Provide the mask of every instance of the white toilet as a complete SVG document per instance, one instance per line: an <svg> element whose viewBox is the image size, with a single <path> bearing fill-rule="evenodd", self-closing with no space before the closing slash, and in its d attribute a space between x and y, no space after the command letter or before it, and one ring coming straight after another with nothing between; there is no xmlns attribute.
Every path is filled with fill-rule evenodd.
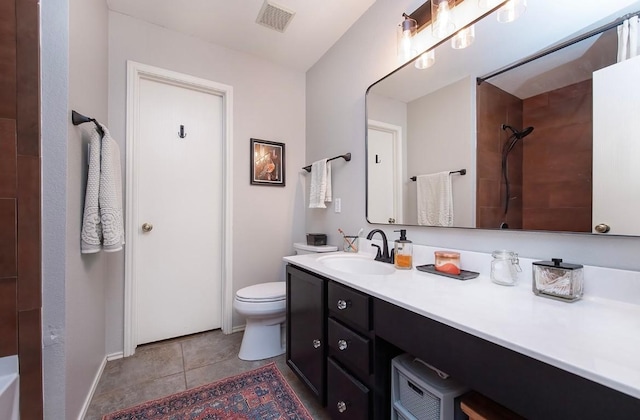
<svg viewBox="0 0 640 420"><path fill-rule="evenodd" d="M237 291L234 301L234 307L238 313L246 318L246 326L238 357L243 360L260 360L277 356L283 354L285 350L281 334L286 315L286 281L262 283L246 287ZM296 242L293 247L297 254L306 254L336 251L338 247L332 246L314 246Z"/></svg>

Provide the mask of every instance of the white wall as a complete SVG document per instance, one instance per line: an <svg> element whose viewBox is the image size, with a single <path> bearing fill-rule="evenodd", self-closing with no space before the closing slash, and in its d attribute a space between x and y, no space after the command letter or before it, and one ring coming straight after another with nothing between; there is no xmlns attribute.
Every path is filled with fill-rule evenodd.
<svg viewBox="0 0 640 420"><path fill-rule="evenodd" d="M109 124L112 135L120 143L124 163L125 137L126 62L130 60L183 73L229 85L233 87L233 267L233 290L260 282L283 280L281 257L292 254L292 241L303 239L304 213L300 200L296 200L300 189L298 172L305 164L305 75L247 55L117 13L109 12ZM285 143L286 167L286 187L253 186L249 184L249 143L251 137ZM107 352L123 351L123 309L124 265L122 254L115 258L109 262L109 283L107 293ZM234 313L233 326L243 325L244 321Z"/></svg>
<svg viewBox="0 0 640 420"><path fill-rule="evenodd" d="M378 0L307 74L307 160L311 161L338 153L352 152L353 160L342 167L335 165L333 171L334 197L342 197L342 213L338 214L328 210L307 210L307 231L328 232L330 243L339 244L338 226L346 231L355 231L363 226L367 232L373 228L383 228L392 239L397 236L392 226L368 225L365 218L365 113L364 98L367 87L396 67L396 27L403 13L415 10L419 2L404 0ZM408 238L417 243L441 247L490 252L496 249L510 249L530 258L562 257L567 261L617 268L640 269L640 238L618 237L602 237L586 235L505 231L471 230L454 228L411 227L407 229Z"/></svg>
<svg viewBox="0 0 640 420"><path fill-rule="evenodd" d="M45 418L77 418L83 409L88 393L104 359L105 349L105 299L104 294L105 268L103 255L80 256L80 231L86 172L86 141L81 134L88 128L73 127L70 120L70 112L72 108L105 122L107 118L107 14L105 1L57 0L41 4L41 33L43 181L43 367Z"/></svg>
<svg viewBox="0 0 640 420"><path fill-rule="evenodd" d="M43 362L44 417L48 419L65 419L65 355L64 332L65 323L66 221L65 215L67 192L66 178L67 158L68 116L68 100L67 95L69 83L68 76L68 0L54 0L41 3L41 71L42 159L42 240Z"/></svg>
<svg viewBox="0 0 640 420"><path fill-rule="evenodd" d="M105 290L107 253L80 254L80 235L87 171L87 134L92 128L90 123L77 127L71 125L69 116L72 109L106 124L107 118L108 71L107 64L107 8L105 0L69 0L69 98L67 119L69 130L67 157L67 223L66 260L67 264L66 297L66 404L67 418L76 418L80 413L105 356Z"/></svg>
<svg viewBox="0 0 640 420"><path fill-rule="evenodd" d="M475 107L475 81L467 77L409 103L407 117L408 122L406 155L408 176L414 176L447 171L467 170L467 176L451 175L454 209L454 218L453 225L460 227L473 227L475 223L475 160L475 128L476 124ZM406 204L407 224L417 224L417 192L416 183L412 182L408 189Z"/></svg>

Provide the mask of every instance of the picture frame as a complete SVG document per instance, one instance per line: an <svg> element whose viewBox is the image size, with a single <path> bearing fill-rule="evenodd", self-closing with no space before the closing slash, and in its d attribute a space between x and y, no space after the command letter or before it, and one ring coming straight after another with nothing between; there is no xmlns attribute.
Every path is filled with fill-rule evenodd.
<svg viewBox="0 0 640 420"><path fill-rule="evenodd" d="M250 140L250 185L285 186L285 144L271 141L252 138Z"/></svg>

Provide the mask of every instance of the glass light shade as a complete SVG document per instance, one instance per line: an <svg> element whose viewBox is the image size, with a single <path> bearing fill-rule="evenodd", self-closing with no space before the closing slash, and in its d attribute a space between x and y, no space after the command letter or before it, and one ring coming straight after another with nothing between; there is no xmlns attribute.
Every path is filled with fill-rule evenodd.
<svg viewBox="0 0 640 420"><path fill-rule="evenodd" d="M471 45L475 38L475 26L471 25L459 31L452 37L451 44L452 48L457 49L463 49Z"/></svg>
<svg viewBox="0 0 640 420"><path fill-rule="evenodd" d="M527 5L527 0L508 0L497 12L497 20L502 23L507 23L512 22L521 16L525 12Z"/></svg>
<svg viewBox="0 0 640 420"><path fill-rule="evenodd" d="M415 62L414 65L417 69L425 69L431 67L435 62L435 50L429 50L418 57Z"/></svg>
<svg viewBox="0 0 640 420"><path fill-rule="evenodd" d="M401 62L405 62L414 57L417 53L413 44L413 38L417 31L417 24L416 20L412 19L405 15L405 20L398 26L397 35L397 42L398 56Z"/></svg>
<svg viewBox="0 0 640 420"><path fill-rule="evenodd" d="M432 10L431 11L431 23L433 36L439 39L445 38L455 30L455 25L453 11L455 4L455 0L432 0L431 3Z"/></svg>

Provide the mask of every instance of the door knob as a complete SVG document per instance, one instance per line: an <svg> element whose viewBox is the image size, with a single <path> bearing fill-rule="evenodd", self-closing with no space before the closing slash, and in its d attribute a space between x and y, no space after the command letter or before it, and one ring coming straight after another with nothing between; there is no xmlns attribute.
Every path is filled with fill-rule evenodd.
<svg viewBox="0 0 640 420"><path fill-rule="evenodd" d="M316 349L320 347L321 345L321 341L318 339L314 339L313 342L313 347Z"/></svg>
<svg viewBox="0 0 640 420"><path fill-rule="evenodd" d="M606 233L610 231L610 226L606 224L603 223L596 225L595 228L594 228L596 232L601 233Z"/></svg>
<svg viewBox="0 0 640 420"><path fill-rule="evenodd" d="M146 233L146 232L150 232L153 228L153 225L149 223L144 223L142 226L142 231Z"/></svg>

